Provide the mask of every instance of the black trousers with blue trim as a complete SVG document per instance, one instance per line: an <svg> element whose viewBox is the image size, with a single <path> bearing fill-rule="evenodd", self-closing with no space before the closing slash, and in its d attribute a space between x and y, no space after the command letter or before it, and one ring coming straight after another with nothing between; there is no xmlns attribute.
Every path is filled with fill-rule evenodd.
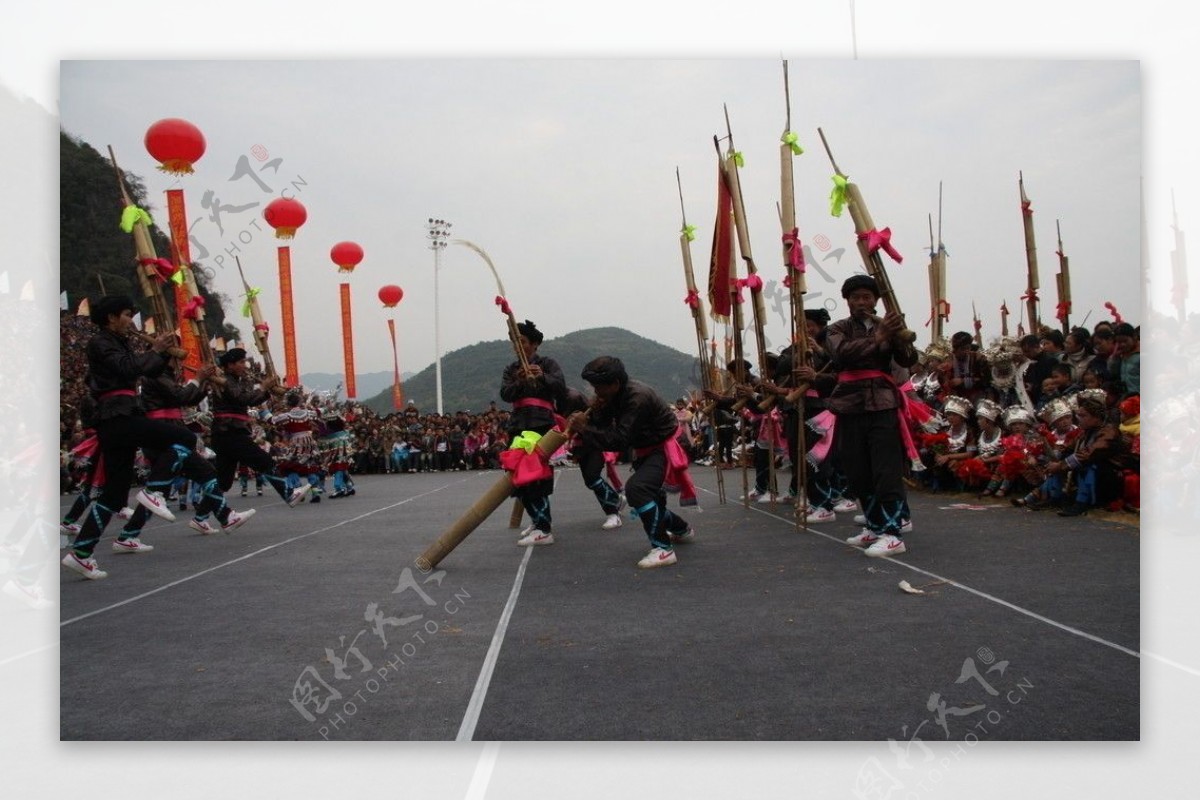
<svg viewBox="0 0 1200 801"><path fill-rule="evenodd" d="M850 491L858 500L869 527L874 533L900 536L899 528L908 509L907 498L903 480L905 458L897 411L889 410L838 415L834 435L834 450L847 477Z"/></svg>
<svg viewBox="0 0 1200 801"><path fill-rule="evenodd" d="M684 519L667 508L667 497L663 487L668 466L666 453L660 448L651 452L641 459L635 459L632 464L634 472L625 484L626 499L631 509L636 512L641 520L652 547L673 550L669 534L685 534L690 526Z"/></svg>

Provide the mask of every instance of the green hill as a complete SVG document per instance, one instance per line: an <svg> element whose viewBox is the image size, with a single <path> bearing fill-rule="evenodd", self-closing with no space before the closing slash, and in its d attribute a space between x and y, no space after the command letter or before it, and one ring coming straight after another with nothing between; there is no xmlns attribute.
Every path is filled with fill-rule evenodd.
<svg viewBox="0 0 1200 801"><path fill-rule="evenodd" d="M671 401L699 385L696 358L620 328L605 327L579 331L544 341L538 353L556 360L562 368L568 385L590 395L590 387L580 376L583 366L597 356L610 355L620 358L625 364L630 377L653 386L666 400ZM443 390L443 411L449 415L459 410L474 411L484 410L493 399L504 408L498 396L500 378L504 368L515 359L509 340L496 340L476 344L442 355ZM411 400L424 412L436 411L435 367L431 365L403 383L405 400ZM390 388L361 402L383 416L392 412Z"/></svg>

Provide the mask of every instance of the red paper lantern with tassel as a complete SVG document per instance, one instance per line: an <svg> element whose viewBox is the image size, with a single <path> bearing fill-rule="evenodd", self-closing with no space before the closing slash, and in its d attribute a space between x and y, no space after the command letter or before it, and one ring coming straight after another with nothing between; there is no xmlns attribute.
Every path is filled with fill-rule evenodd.
<svg viewBox="0 0 1200 801"><path fill-rule="evenodd" d="M380 300L386 308L394 308L402 300L404 293L401 287L394 285L386 285L379 289L378 296Z"/></svg>
<svg viewBox="0 0 1200 801"><path fill-rule="evenodd" d="M206 141L200 130L194 125L186 120L175 118L166 118L158 121L151 125L144 136L144 143L147 150L154 159L160 162L158 170L174 174L190 174L194 172L193 164L201 158L206 150Z"/></svg>
<svg viewBox="0 0 1200 801"><path fill-rule="evenodd" d="M331 248L330 255L331 259L339 268L339 272L351 273L364 257L364 252L361 246L353 242L345 241L336 244Z"/></svg>
<svg viewBox="0 0 1200 801"><path fill-rule="evenodd" d="M277 198L267 205L263 214L265 221L275 229L275 237L281 239L289 239L294 237L296 230L306 222L307 212L304 206L297 200L286 198Z"/></svg>

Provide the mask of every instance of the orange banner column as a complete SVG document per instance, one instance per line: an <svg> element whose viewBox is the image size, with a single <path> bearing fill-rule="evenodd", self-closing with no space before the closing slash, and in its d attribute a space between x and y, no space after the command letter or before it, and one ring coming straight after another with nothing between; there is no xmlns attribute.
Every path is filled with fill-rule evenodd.
<svg viewBox="0 0 1200 801"><path fill-rule="evenodd" d="M393 350L394 372L394 380L392 390L393 409L400 410L404 407L404 397L398 365L398 358L394 320L389 318L387 322Z"/></svg>
<svg viewBox="0 0 1200 801"><path fill-rule="evenodd" d="M299 373L295 337L295 326L293 310L291 273L290 264L290 247L281 245L278 249L279 276L282 316L285 369L285 385L290 388L299 386Z"/></svg>
<svg viewBox="0 0 1200 801"><path fill-rule="evenodd" d="M340 287L344 361L345 365L345 388L347 400L356 400L355 370L353 352L353 343L350 287L349 283L341 283Z"/></svg>
<svg viewBox="0 0 1200 801"><path fill-rule="evenodd" d="M170 234L172 242L174 259L176 268L190 269L190 249L188 240L186 214L183 190L179 189L166 190ZM176 318L179 322L180 347L188 352L184 360L185 375L194 375L199 369L202 363L202 348L191 325L185 322L185 310L190 299L186 283L175 284L174 293Z"/></svg>

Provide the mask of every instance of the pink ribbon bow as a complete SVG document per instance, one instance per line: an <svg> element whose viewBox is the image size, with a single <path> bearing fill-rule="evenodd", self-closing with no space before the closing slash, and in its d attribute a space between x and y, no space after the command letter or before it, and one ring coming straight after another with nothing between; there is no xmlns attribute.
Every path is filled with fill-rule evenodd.
<svg viewBox="0 0 1200 801"><path fill-rule="evenodd" d="M1020 296L1020 300L1032 300L1036 302L1039 300L1036 289L1029 289L1026 294Z"/></svg>
<svg viewBox="0 0 1200 801"><path fill-rule="evenodd" d="M153 266L155 269L155 278L161 283L167 282L176 271L176 267L171 262L164 258L150 259L139 259L139 263L143 266Z"/></svg>
<svg viewBox="0 0 1200 801"><path fill-rule="evenodd" d="M898 264L902 262L902 257L894 248L890 243L891 233L890 228L885 228L881 230L872 229L858 235L858 239L866 241L868 253L873 254L881 248Z"/></svg>
<svg viewBox="0 0 1200 801"><path fill-rule="evenodd" d="M789 232L783 233L782 240L785 245L790 245L787 251L787 266L791 269L801 272L805 272L806 267L804 257L802 244L799 238L798 232L798 228L794 228Z"/></svg>
<svg viewBox="0 0 1200 801"><path fill-rule="evenodd" d="M499 306L502 313L509 315L513 313L506 299L502 296L496 296L495 301L495 305Z"/></svg>
<svg viewBox="0 0 1200 801"><path fill-rule="evenodd" d="M694 310L699 308L700 302L698 291L693 289L688 291L688 293L683 302L685 303Z"/></svg>
<svg viewBox="0 0 1200 801"><path fill-rule="evenodd" d="M1056 307L1056 320L1065 321L1071 310L1071 301L1060 301Z"/></svg>
<svg viewBox="0 0 1200 801"><path fill-rule="evenodd" d="M763 284L761 278L756 274L752 274L744 279L737 279L735 282L735 287L737 291L737 302L741 304L744 300L742 293L742 288L749 288L752 292L761 290Z"/></svg>
<svg viewBox="0 0 1200 801"><path fill-rule="evenodd" d="M198 319L200 312L206 304L203 296L197 295L189 299L189 300L180 313L184 318L194 320Z"/></svg>
<svg viewBox="0 0 1200 801"><path fill-rule="evenodd" d="M1031 216L1032 213L1031 202L1026 200L1021 202L1021 207L1023 215L1027 216Z"/></svg>
<svg viewBox="0 0 1200 801"><path fill-rule="evenodd" d="M263 332L264 337L269 336L269 325L265 322L254 326L254 330L261 331Z"/></svg>

